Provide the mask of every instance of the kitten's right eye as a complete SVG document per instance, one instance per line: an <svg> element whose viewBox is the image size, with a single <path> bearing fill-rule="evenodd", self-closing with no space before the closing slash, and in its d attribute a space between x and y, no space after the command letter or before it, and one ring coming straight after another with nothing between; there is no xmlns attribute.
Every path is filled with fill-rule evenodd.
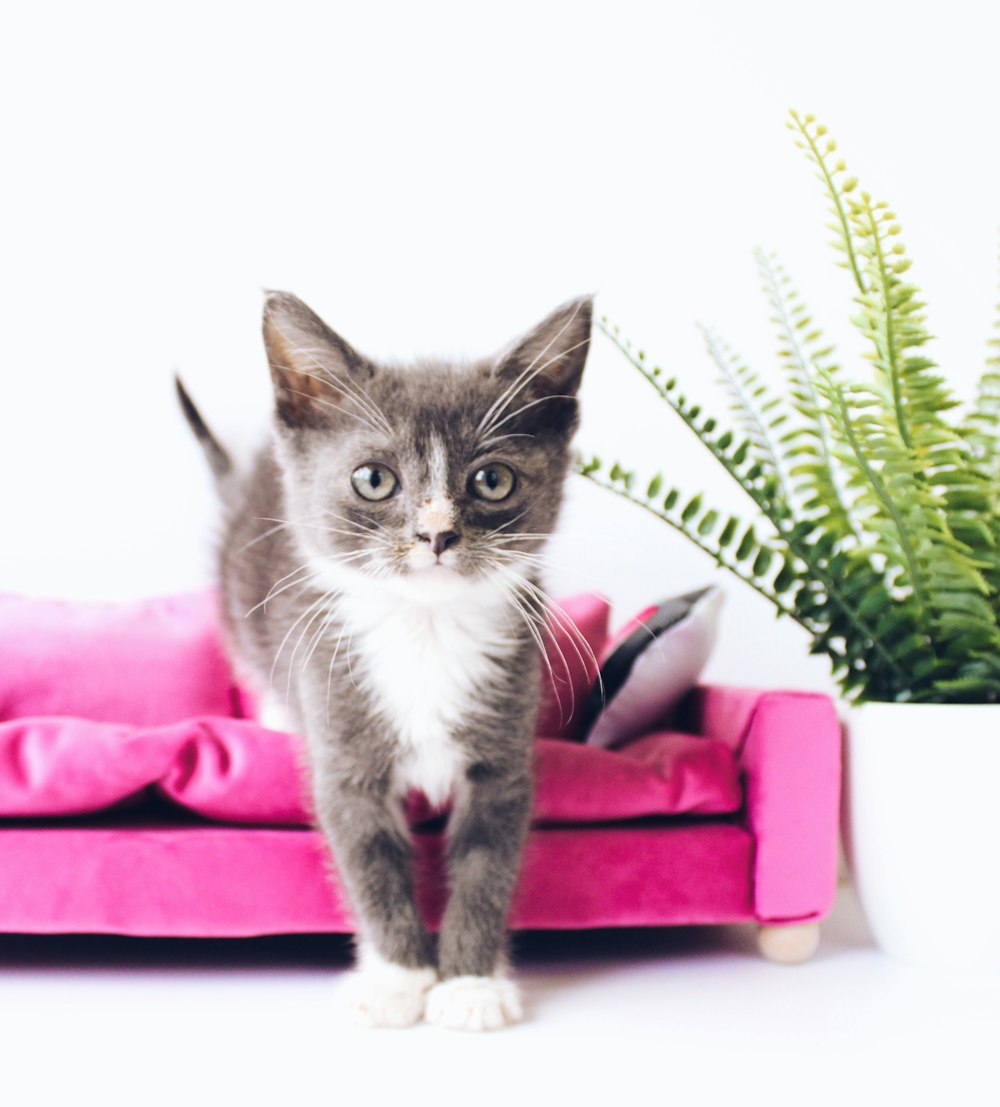
<svg viewBox="0 0 1000 1107"><path fill-rule="evenodd" d="M376 463L369 463L356 469L350 478L355 491L363 498L372 501L380 501L389 498L396 490L399 484L398 479L393 471L386 466Z"/></svg>

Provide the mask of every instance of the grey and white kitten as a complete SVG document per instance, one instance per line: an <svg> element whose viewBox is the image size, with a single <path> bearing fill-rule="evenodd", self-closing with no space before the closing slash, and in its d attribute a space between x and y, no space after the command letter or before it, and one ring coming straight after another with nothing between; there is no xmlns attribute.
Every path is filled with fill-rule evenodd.
<svg viewBox="0 0 1000 1107"><path fill-rule="evenodd" d="M405 367L378 364L354 350L295 296L268 293L262 326L275 394L273 435L248 474L238 475L179 385L182 404L218 478L227 514L220 561L226 632L236 673L265 698L264 722L305 735L315 811L359 921L359 963L350 987L352 1005L369 1024L403 1026L421 1019L457 1029L497 1028L520 1018L520 1000L504 969L505 920L532 808L531 748L538 705L543 599L538 582L539 550L555 526L578 418L577 395L588 350L592 309L589 297L566 303L499 356L467 365L427 362ZM446 852L450 894L437 941L428 932L415 903L410 840L402 800L416 788L437 806L451 800Z"/></svg>

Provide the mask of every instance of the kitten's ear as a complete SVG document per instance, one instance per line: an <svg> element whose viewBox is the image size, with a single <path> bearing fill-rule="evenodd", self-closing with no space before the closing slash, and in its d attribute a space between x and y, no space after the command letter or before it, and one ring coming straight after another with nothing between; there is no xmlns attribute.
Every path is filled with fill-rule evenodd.
<svg viewBox="0 0 1000 1107"><path fill-rule="evenodd" d="M263 333L274 389L277 414L288 427L329 427L341 410L356 417L357 385L350 378L367 379L372 375L372 366L292 293L267 290L263 315Z"/></svg>
<svg viewBox="0 0 1000 1107"><path fill-rule="evenodd" d="M583 296L563 304L501 354L494 370L510 394L503 407L513 416L520 408L533 423L544 422L554 429L568 430L575 426L576 416L575 396L579 388L589 348L593 309L593 297Z"/></svg>
<svg viewBox="0 0 1000 1107"><path fill-rule="evenodd" d="M584 296L570 301L560 306L529 332L520 338L501 356L498 367L503 376L531 373L531 389L540 393L574 395L578 389L588 353L593 311L592 296Z"/></svg>

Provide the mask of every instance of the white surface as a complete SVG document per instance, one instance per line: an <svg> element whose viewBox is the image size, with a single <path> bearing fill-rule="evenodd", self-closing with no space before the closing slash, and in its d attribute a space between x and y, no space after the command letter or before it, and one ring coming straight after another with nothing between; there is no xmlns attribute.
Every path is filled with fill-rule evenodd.
<svg viewBox="0 0 1000 1107"><path fill-rule="evenodd" d="M1000 221L1000 146L994 141L999 8L963 0L943 6L842 0L832 9L783 0L676 5L510 2L491 7L458 3L178 2L166 6L57 2L7 10L0 45L5 171L0 177L0 301L3 323L0 423L0 506L4 535L0 588L61 595L135 595L201 585L210 577L215 513L204 463L176 411L170 372L178 367L214 428L232 445L252 442L268 408L268 382L259 331L262 286L295 290L360 348L380 356L485 352L499 347L570 295L596 289L600 308L688 383L687 392L722 408L695 321L714 324L759 367L771 364L773 343L751 253L757 243L778 250L838 345L854 357L849 283L827 242L825 199L783 123L792 105L824 119L861 182L896 207L939 340L931 349L966 396L982 361L996 295L996 229ZM617 622L652 600L703 585L717 576L713 564L658 522L582 482L574 490L554 556L556 592L591 584L618 602ZM603 340L596 342L584 389L583 446L711 492L724 508L742 502L700 447ZM827 662L805 656L805 636L737 582L722 577L729 595L711 675L756 684L826 686Z"/></svg>
<svg viewBox="0 0 1000 1107"><path fill-rule="evenodd" d="M996 879L1000 842L1000 826L996 814L996 783L1000 776L1000 706L959 704L868 704L848 711L845 822L849 856L864 909L881 947L916 965L1000 969L1000 883Z"/></svg>
<svg viewBox="0 0 1000 1107"><path fill-rule="evenodd" d="M334 938L257 943L128 942L111 939L0 939L0 1039L4 1049L4 1103L195 1104L282 1104L349 1103L437 1105L555 1102L583 1105L696 1103L710 1107L738 1104L798 1107L802 1104L946 1103L993 1107L1000 1092L995 1063L1000 987L998 975L919 972L874 952L850 890L842 890L814 960L796 967L775 966L759 956L750 927L538 935L521 943L516 963L527 1009L527 1022L495 1034L471 1035L423 1025L398 1032L354 1029L337 1006L337 984L347 968L346 944Z"/></svg>

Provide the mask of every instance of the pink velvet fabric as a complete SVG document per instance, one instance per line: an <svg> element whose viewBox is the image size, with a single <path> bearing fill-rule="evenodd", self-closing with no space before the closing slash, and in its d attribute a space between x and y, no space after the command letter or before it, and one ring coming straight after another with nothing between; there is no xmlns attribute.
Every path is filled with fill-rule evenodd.
<svg viewBox="0 0 1000 1107"><path fill-rule="evenodd" d="M722 742L735 752L744 774L746 798L745 820L757 843L754 870L755 915L761 921L779 923L824 916L833 906L836 882L841 774L840 722L833 702L826 696L802 692L765 692L736 688L699 688L692 699L691 717L694 727L705 736Z"/></svg>
<svg viewBox="0 0 1000 1107"><path fill-rule="evenodd" d="M236 694L219 640L216 600L212 593L200 592L127 603L84 603L0 595L0 721L28 716L71 715L93 720L151 726L173 722L193 715L233 715Z"/></svg>
<svg viewBox="0 0 1000 1107"><path fill-rule="evenodd" d="M122 822L49 828L15 826L0 828L0 931L35 933L89 932L143 936L234 937L303 932L351 932L355 926L349 905L329 876L330 862L321 836L312 830L203 825L198 827ZM702 827L593 827L535 830L529 838L510 918L513 928L532 929L737 922L753 919L752 880L753 837L740 826L712 823ZM421 835L417 840L420 902L430 926L438 925L443 903L439 836Z"/></svg>
<svg viewBox="0 0 1000 1107"><path fill-rule="evenodd" d="M195 594L128 605L80 605L0 596L0 930L44 933L85 931L148 935L220 936L351 929L350 913L328 878L329 861L321 837L308 827L297 741L248 720L219 648L213 597ZM835 886L840 727L825 696L705 688L692 698L684 732L661 730L612 753L546 737L536 742L537 816L514 902L511 925L527 928L788 920L820 917L829 910ZM422 903L431 922L441 913L440 836L418 833ZM607 604L590 598L576 610L596 654L606 633ZM571 734L576 708L560 714L545 725ZM591 672L585 659L573 678L582 689Z"/></svg>
<svg viewBox="0 0 1000 1107"><path fill-rule="evenodd" d="M50 817L100 812L136 797L148 789L181 809L211 820L240 824L309 825L311 821L303 765L302 741L294 736L266 730L253 721L219 717L199 717L157 728L138 728L74 718L48 716L0 723L0 817ZM743 794L736 761L723 742L678 733L664 732L645 736L616 754L554 739L537 739L535 750L535 819L546 822L603 822L643 816L694 813L728 814L739 809ZM429 813L418 809L413 818L418 821Z"/></svg>

